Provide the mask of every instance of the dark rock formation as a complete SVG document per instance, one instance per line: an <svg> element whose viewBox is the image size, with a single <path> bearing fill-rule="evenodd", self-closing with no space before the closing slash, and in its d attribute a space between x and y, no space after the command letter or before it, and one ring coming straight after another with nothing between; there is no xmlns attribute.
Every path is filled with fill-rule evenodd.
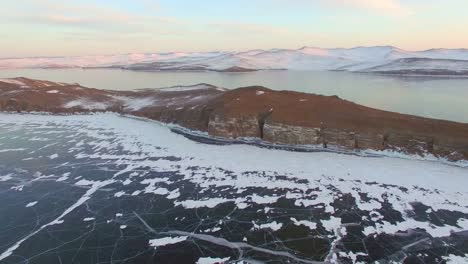
<svg viewBox="0 0 468 264"><path fill-rule="evenodd" d="M221 70L217 70L215 71L222 72L251 72L258 71L257 69L253 69L236 66L235 66Z"/></svg>

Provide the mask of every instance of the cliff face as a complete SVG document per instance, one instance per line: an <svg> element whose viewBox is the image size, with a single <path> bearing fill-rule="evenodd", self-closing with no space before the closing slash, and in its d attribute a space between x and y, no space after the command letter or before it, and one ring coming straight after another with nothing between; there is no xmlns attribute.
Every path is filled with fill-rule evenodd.
<svg viewBox="0 0 468 264"><path fill-rule="evenodd" d="M141 116L167 123L175 123L188 128L207 132L213 136L228 138L252 137L276 144L301 145L317 145L327 148L389 150L393 150L411 154L432 154L452 160L468 160L468 124L424 118L383 111L366 107L332 96L324 96L287 91L273 91L263 87L249 87L232 90L225 90L204 84L188 87L175 87L168 89L131 92L107 91L72 85L18 78L0 81L0 110L17 111L47 111L61 113L96 111L112 111Z"/></svg>

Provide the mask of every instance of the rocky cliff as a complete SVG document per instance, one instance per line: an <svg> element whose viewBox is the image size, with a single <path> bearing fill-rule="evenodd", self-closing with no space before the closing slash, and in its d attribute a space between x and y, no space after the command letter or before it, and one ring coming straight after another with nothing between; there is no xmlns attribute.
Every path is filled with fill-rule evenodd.
<svg viewBox="0 0 468 264"><path fill-rule="evenodd" d="M191 86L129 92L102 90L82 87L76 84L66 84L20 78L0 80L0 111L45 111L57 113L65 113L99 111L113 111L145 117L167 123L175 123L187 128L206 132L210 135L225 138L258 138L273 144L302 145L314 145L326 148L349 149L393 150L405 153L422 155L431 154L454 161L461 160L468 160L468 124L424 118L385 111L370 108L332 96L325 96L288 91L275 91L262 87L248 87L231 90L226 90L205 84Z"/></svg>

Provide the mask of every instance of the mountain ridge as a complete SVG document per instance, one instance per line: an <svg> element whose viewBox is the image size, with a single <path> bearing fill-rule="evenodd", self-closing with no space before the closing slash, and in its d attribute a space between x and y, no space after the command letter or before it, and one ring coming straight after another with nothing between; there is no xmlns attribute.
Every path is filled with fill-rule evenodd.
<svg viewBox="0 0 468 264"><path fill-rule="evenodd" d="M0 69L43 68L120 68L125 70L146 71L225 71L229 69L270 70L294 70L325 71L336 70L354 72L374 72L374 68L381 68L379 73L391 73L396 71L402 74L414 72L421 74L431 74L435 72L443 72L448 75L468 75L468 66L465 62L468 58L468 49L431 49L419 51L408 51L392 46L378 46L346 48L334 48L330 49L315 47L305 46L298 49L271 49L267 50L259 49L236 52L215 51L211 52L176 52L154 53L132 53L112 55L47 57L6 58L0 59ZM407 63L403 59L413 58L426 59ZM385 65L393 65L392 69L386 70ZM445 59L447 63L440 63Z"/></svg>

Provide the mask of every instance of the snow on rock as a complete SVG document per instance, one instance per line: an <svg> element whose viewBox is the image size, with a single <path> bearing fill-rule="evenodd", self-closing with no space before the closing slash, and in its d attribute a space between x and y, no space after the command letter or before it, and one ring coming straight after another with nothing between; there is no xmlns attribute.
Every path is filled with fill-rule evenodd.
<svg viewBox="0 0 468 264"><path fill-rule="evenodd" d="M167 237L156 239L149 240L149 246L151 246L155 248L155 249L162 246L174 244L176 244L184 241L189 237L185 236L179 236L175 237Z"/></svg>
<svg viewBox="0 0 468 264"><path fill-rule="evenodd" d="M262 95L266 93L263 91L256 91L256 95Z"/></svg>
<svg viewBox="0 0 468 264"><path fill-rule="evenodd" d="M63 105L63 107L67 108L71 108L78 107L89 110L104 110L110 106L108 103L100 102L90 101L86 99L76 99L78 100L73 100L68 102Z"/></svg>
<svg viewBox="0 0 468 264"><path fill-rule="evenodd" d="M163 92L177 92L186 91L201 90L210 89L214 88L214 86L206 84L195 84L197 85L181 86L177 86L161 88L157 89L158 91Z"/></svg>
<svg viewBox="0 0 468 264"><path fill-rule="evenodd" d="M95 218L93 217L86 217L88 218L84 218L83 221L86 222L95 220Z"/></svg>
<svg viewBox="0 0 468 264"><path fill-rule="evenodd" d="M185 52L174 52L170 53L134 53L128 54L106 55L69 56L61 57L37 57L15 58L10 58L0 59L0 68L59 68L82 67L102 67L114 65L129 65L140 62L151 62L181 58L200 58L200 59L218 56L222 54L227 54L224 52L191 52L193 53Z"/></svg>
<svg viewBox="0 0 468 264"><path fill-rule="evenodd" d="M48 91L47 92L47 93L51 94L55 94L60 92L57 90L50 90Z"/></svg>
<svg viewBox="0 0 468 264"><path fill-rule="evenodd" d="M133 111L137 111L147 107L153 106L155 102L156 99L152 97L144 97L140 98L138 97L118 96L113 96L113 98L121 102L125 109L128 110Z"/></svg>
<svg viewBox="0 0 468 264"><path fill-rule="evenodd" d="M0 83L1 82L12 84L23 86L25 85L25 83L15 79L10 79L6 78L8 79L0 79Z"/></svg>

